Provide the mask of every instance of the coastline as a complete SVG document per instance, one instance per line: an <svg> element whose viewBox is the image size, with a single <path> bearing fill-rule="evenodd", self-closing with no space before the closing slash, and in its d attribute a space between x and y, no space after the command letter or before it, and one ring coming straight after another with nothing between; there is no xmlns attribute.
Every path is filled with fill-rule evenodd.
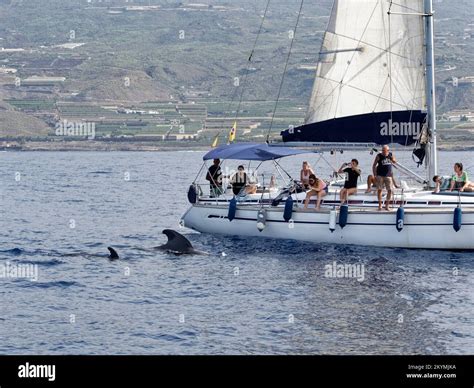
<svg viewBox="0 0 474 388"><path fill-rule="evenodd" d="M204 151L209 149L209 146L198 144L178 144L169 144L165 145L161 144L155 144L148 142L106 142L98 141L82 140L80 141L57 142L39 141L35 141L20 143L13 142L6 146L0 146L0 151L17 151L21 152L30 151L46 152L57 151L119 151L142 152L185 151Z"/></svg>
<svg viewBox="0 0 474 388"><path fill-rule="evenodd" d="M9 142L0 146L0 151L17 151L21 152L30 151L46 152L57 151L110 151L151 152L178 151L206 151L210 149L210 145L201 144L193 142L176 144L159 144L148 142L121 142L82 140L77 141L58 142L44 141ZM438 150L443 151L474 151L474 144L442 142L438 144Z"/></svg>

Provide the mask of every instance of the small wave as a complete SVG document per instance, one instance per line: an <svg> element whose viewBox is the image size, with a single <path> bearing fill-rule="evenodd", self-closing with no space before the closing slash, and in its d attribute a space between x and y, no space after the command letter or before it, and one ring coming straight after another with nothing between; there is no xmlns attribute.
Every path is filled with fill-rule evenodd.
<svg viewBox="0 0 474 388"><path fill-rule="evenodd" d="M66 184L68 183L65 184L61 186L63 189L66 188L81 188L81 186L76 184ZM61 192L66 192L66 190L55 189L56 191Z"/></svg>
<svg viewBox="0 0 474 388"><path fill-rule="evenodd" d="M381 256L374 258L369 261L369 264L372 265L383 265L389 263L389 260L386 258L382 256Z"/></svg>
<svg viewBox="0 0 474 388"><path fill-rule="evenodd" d="M90 247L98 247L103 246L103 244L99 242L94 242L96 243L88 243L84 244L85 246Z"/></svg>
<svg viewBox="0 0 474 388"><path fill-rule="evenodd" d="M44 266L53 266L65 263L61 261L56 259L51 259L53 260L23 260L22 259L21 264L30 264Z"/></svg>
<svg viewBox="0 0 474 388"><path fill-rule="evenodd" d="M167 341L174 342L181 342L186 341L186 339L176 335L168 334L160 334L162 335L154 336L150 336L153 338Z"/></svg>
<svg viewBox="0 0 474 388"><path fill-rule="evenodd" d="M14 248L12 249L4 250L0 251L2 253L4 253L16 256L21 255L24 251L22 249L18 248Z"/></svg>
<svg viewBox="0 0 474 388"><path fill-rule="evenodd" d="M193 331L185 330L177 333L179 336L192 337L197 337L197 333Z"/></svg>
<svg viewBox="0 0 474 388"><path fill-rule="evenodd" d="M58 252L57 255L57 256L66 257L84 257L90 255L86 252L81 252L83 251L77 252L79 251L73 251L75 252L62 253Z"/></svg>
<svg viewBox="0 0 474 388"><path fill-rule="evenodd" d="M150 237L146 235L122 235L121 238L128 239L136 240L140 241L144 241L150 239Z"/></svg>
<svg viewBox="0 0 474 388"><path fill-rule="evenodd" d="M93 172L89 172L89 174L111 174L114 172L110 171L91 171Z"/></svg>
<svg viewBox="0 0 474 388"><path fill-rule="evenodd" d="M29 281L26 283L29 287L46 288L52 288L56 287L63 288L67 288L75 286L82 286L78 283L73 281L55 281L47 282Z"/></svg>
<svg viewBox="0 0 474 388"><path fill-rule="evenodd" d="M411 296L411 295L403 293L399 293L397 292L396 294L398 297L407 301L410 302L414 301L414 297Z"/></svg>
<svg viewBox="0 0 474 388"><path fill-rule="evenodd" d="M143 299L145 300L132 300L127 303L134 304L154 304L156 303L148 299Z"/></svg>

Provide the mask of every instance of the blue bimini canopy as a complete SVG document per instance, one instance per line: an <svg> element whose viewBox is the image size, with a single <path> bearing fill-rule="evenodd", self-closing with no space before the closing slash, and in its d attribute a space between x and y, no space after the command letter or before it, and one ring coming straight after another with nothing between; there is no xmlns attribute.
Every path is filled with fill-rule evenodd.
<svg viewBox="0 0 474 388"><path fill-rule="evenodd" d="M249 160L255 160L262 161L273 160L289 156L297 155L301 154L312 153L313 151L293 149L295 148L275 146L270 146L266 143L232 143L234 144L225 145L215 148L204 155L203 160L218 159Z"/></svg>

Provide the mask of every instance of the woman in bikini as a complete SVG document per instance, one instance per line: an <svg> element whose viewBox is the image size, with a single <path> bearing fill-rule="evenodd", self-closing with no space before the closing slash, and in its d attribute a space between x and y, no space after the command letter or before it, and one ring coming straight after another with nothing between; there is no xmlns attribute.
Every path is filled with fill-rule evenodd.
<svg viewBox="0 0 474 388"><path fill-rule="evenodd" d="M317 196L317 202L315 208L315 210L319 211L322 198L327 194L326 190L327 186L325 182L322 179L318 178L313 174L311 174L308 179L310 188L310 191L307 192L306 197L304 203L304 209L307 209L309 204L310 198L313 196Z"/></svg>

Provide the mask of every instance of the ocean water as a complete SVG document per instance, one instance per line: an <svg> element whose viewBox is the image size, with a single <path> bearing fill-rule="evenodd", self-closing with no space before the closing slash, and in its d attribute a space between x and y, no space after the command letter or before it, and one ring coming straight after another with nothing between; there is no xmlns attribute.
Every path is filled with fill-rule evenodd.
<svg viewBox="0 0 474 388"><path fill-rule="evenodd" d="M38 269L37 280L6 275L0 278L0 354L474 354L474 258L473 253L338 246L224 236L203 235L178 227L179 218L187 208L186 189L198 171L203 152L44 152L0 152L0 269L29 264ZM152 249L165 242L163 228L173 228L187 235L197 249L209 252L209 256L193 255L177 256ZM369 172L373 156L363 152L326 157L324 161L313 155L307 157L321 176L330 163L335 166L357 155L365 172ZM334 264L364 264L364 279L325 277L325 267ZM439 156L442 173L450 173L453 163L459 159L467 166L474 164L474 153L444 153ZM285 159L282 164L297 176L303 157ZM122 259L109 262L107 246L116 248ZM411 165L409 153L397 153L398 158Z"/></svg>

